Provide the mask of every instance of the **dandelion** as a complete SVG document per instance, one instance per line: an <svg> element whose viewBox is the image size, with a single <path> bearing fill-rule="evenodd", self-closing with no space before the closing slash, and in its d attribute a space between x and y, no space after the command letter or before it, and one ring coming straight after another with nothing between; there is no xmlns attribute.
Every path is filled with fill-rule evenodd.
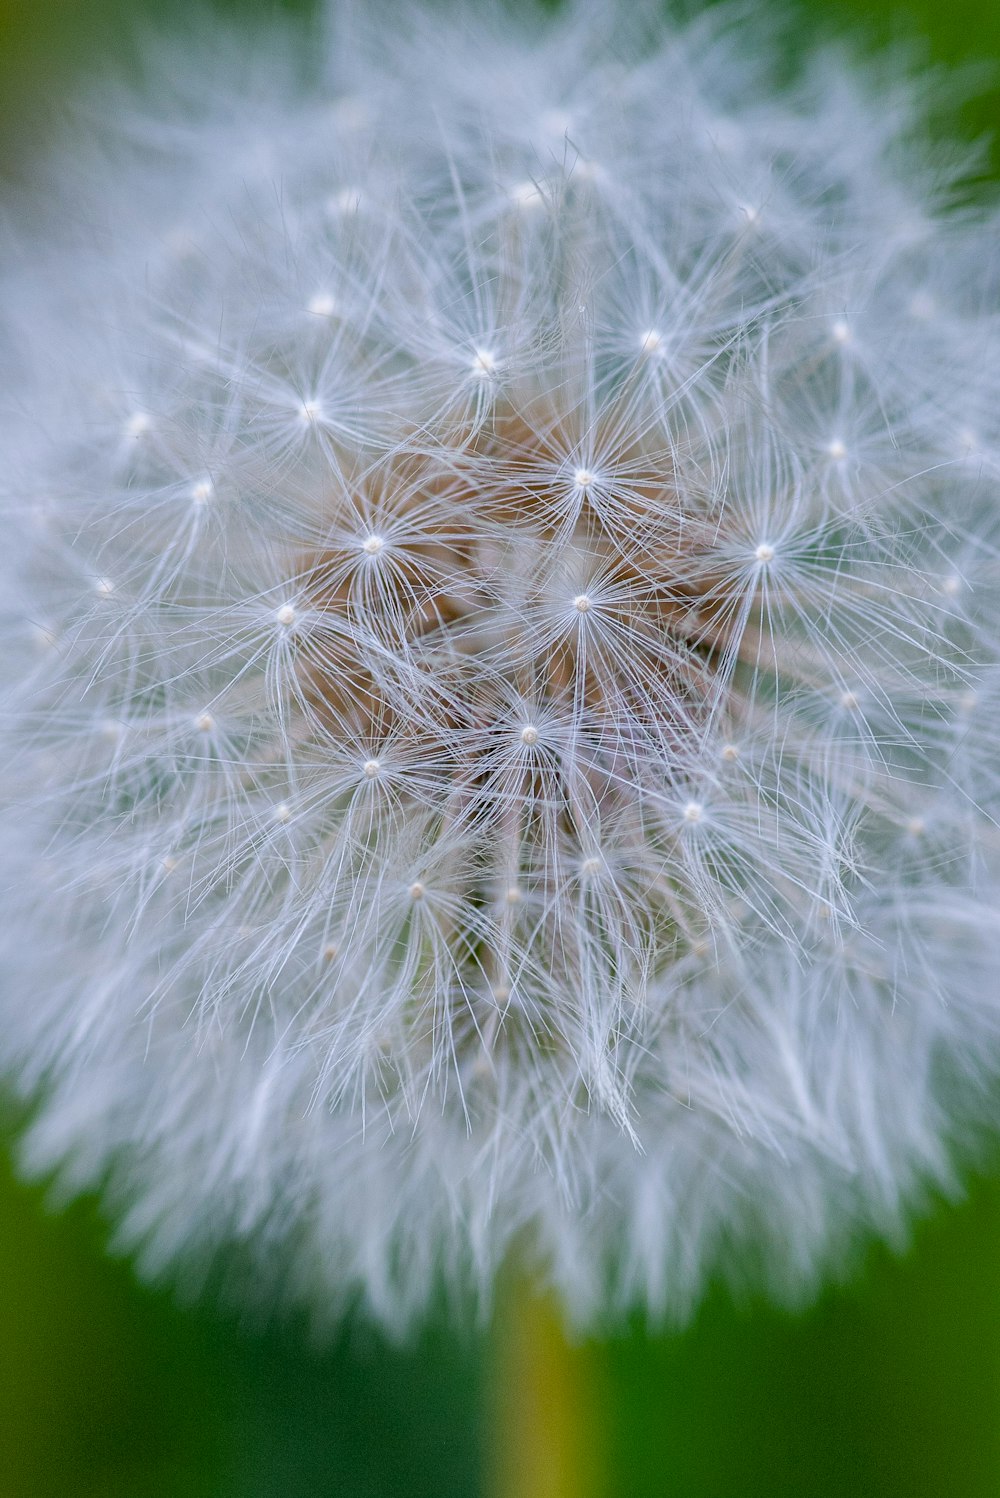
<svg viewBox="0 0 1000 1498"><path fill-rule="evenodd" d="M26 1167L106 1189L150 1273L243 1239L296 1296L328 1308L357 1296L390 1327L406 1326L439 1283L483 1296L515 1243L583 1323L636 1304L681 1316L711 1273L749 1273L786 1299L803 1293L866 1232L897 1234L924 1186L951 1180L955 1141L988 1115L1000 1054L1000 771L1000 286L996 211L961 202L964 162L921 147L914 82L873 83L838 53L822 53L792 87L773 82L725 11L651 39L623 16L575 5L549 20L416 11L329 28L307 54L289 36L217 37L183 64L154 48L147 97L106 96L51 164L46 192L7 239L3 339L12 372L3 398L5 903L2 1061L35 1106L23 1146Z"/></svg>

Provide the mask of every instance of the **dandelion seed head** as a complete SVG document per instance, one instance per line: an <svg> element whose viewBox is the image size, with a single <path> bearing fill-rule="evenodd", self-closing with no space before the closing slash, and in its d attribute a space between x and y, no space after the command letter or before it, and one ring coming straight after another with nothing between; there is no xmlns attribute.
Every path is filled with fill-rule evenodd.
<svg viewBox="0 0 1000 1498"><path fill-rule="evenodd" d="M801 1299L869 1233L897 1233L928 1184L951 1179L955 1141L974 1134L999 1075L1000 601L997 208L953 209L944 154L926 157L911 80L876 98L864 66L824 53L798 88L767 67L766 16L753 55L722 10L654 37L621 0L612 59L582 4L539 19L428 8L412 27L328 5L323 57L304 60L291 31L207 36L178 97L176 61L152 49L143 90L94 111L39 170L36 209L4 214L0 334L17 398L0 410L5 596L0 674L5 818L0 1063L33 1104L24 1167L107 1190L149 1272L208 1265L235 1236L292 1296L324 1309L357 1299L394 1331L420 1317L438 1281L481 1300L521 1244L583 1327L642 1305L653 1315L685 1315L715 1274L755 1272L779 1299Z"/></svg>

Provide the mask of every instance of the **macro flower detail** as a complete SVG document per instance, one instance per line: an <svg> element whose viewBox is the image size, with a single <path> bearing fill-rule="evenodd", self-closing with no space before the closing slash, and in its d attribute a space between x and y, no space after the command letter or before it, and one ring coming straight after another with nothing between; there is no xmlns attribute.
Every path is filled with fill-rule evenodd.
<svg viewBox="0 0 1000 1498"><path fill-rule="evenodd" d="M635 1304L679 1316L719 1269L794 1298L867 1231L897 1234L924 1185L949 1181L956 1142L989 1117L1000 1051L996 732L1000 723L1000 269L996 211L964 200L962 160L922 144L914 82L874 83L838 53L821 53L794 86L775 85L724 14L650 37L576 6L547 21L429 12L322 28L320 35L211 36L196 58L156 47L143 95L98 93L7 240L2 339L14 375L3 402L6 610L3 1064L33 1104L25 1162L110 1192L123 1236L155 1271L241 1238L293 1295L324 1307L359 1296L388 1326L403 1327L440 1285L482 1293L515 1243L583 1322Z"/></svg>

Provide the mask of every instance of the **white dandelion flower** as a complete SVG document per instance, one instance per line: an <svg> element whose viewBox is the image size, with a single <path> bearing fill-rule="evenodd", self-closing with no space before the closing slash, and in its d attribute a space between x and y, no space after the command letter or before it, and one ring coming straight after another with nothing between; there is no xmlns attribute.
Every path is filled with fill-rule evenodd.
<svg viewBox="0 0 1000 1498"><path fill-rule="evenodd" d="M389 1326L404 1326L441 1282L483 1293L515 1242L583 1321L632 1304L679 1315L711 1273L755 1271L778 1295L796 1296L865 1232L896 1232L925 1183L948 1181L957 1135L987 1118L1000 1055L1000 761L1000 220L957 201L964 167L917 142L917 88L905 79L878 91L839 54L822 54L794 87L775 85L723 12L650 41L623 14L575 6L548 21L419 10L330 29L306 57L287 36L220 37L190 56L154 52L143 97L101 95L7 238L3 294L3 577L4 977L0 1060L35 1104L23 1158L79 1187L103 1182L150 1271L244 1239L299 1297L327 1307L357 1295Z"/></svg>

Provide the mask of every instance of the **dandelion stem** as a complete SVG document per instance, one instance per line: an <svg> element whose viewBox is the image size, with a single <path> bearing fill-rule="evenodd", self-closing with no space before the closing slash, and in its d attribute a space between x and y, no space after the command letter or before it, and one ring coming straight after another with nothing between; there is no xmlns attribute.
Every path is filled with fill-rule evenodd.
<svg viewBox="0 0 1000 1498"><path fill-rule="evenodd" d="M541 1298L521 1281L514 1281L501 1296L493 1338L493 1369L488 1384L488 1439L491 1444L487 1489L492 1498L596 1498L604 1491L602 1407L598 1394L596 1361L593 1346L568 1342L557 1306L549 1298Z"/></svg>

